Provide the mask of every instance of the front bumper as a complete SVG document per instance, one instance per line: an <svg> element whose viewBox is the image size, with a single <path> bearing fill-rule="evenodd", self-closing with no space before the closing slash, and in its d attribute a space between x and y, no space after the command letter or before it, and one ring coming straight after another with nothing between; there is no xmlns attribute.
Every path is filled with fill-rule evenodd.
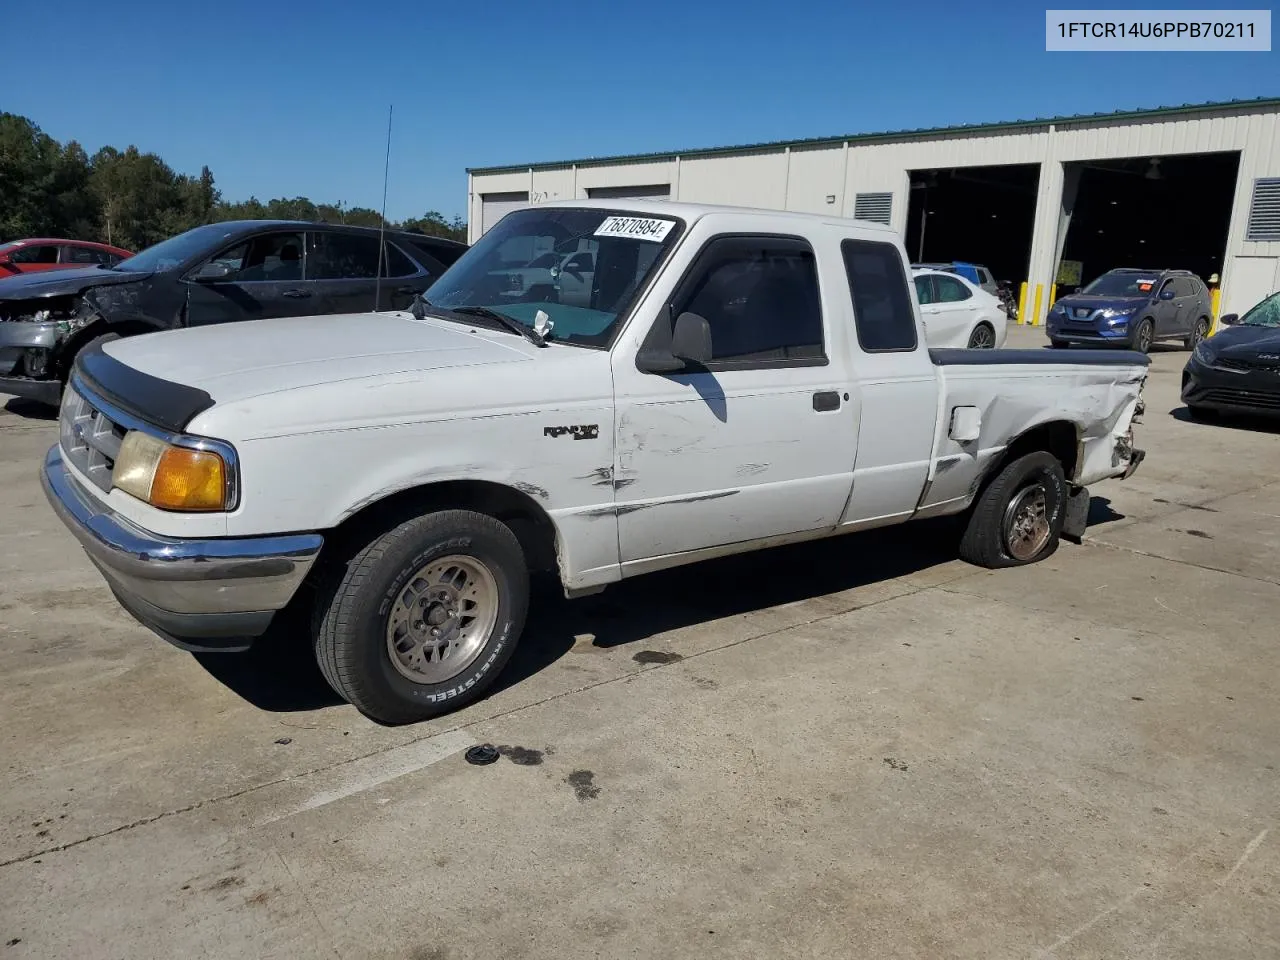
<svg viewBox="0 0 1280 960"><path fill-rule="evenodd" d="M1235 412L1273 417L1280 416L1280 372L1260 371L1232 371L1219 369L1194 359L1185 368L1182 377L1181 399L1186 406L1229 412Z"/></svg>
<svg viewBox="0 0 1280 960"><path fill-rule="evenodd" d="M248 538L180 539L160 537L138 527L86 492L64 463L58 446L48 451L42 472L43 488L53 508L101 572L122 606L144 625L180 648L196 652L245 650L266 630L276 612L286 606L311 568L324 542L318 533Z"/></svg>
<svg viewBox="0 0 1280 960"><path fill-rule="evenodd" d="M1119 330L1111 328L1100 329L1096 327L1073 327L1060 324L1046 327L1047 336L1052 340L1083 345L1103 345L1115 348L1129 343L1130 333L1127 325Z"/></svg>
<svg viewBox="0 0 1280 960"><path fill-rule="evenodd" d="M29 375L32 355L43 354L41 361L52 378L53 353L64 334L65 325L57 321L40 322L18 321L0 321L0 393L6 393L57 406L61 392L61 383L57 378L43 379Z"/></svg>

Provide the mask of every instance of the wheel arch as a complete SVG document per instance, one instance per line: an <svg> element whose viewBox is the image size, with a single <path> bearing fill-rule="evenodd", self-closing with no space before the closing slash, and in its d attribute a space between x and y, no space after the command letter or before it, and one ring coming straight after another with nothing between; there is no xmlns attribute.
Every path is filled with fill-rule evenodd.
<svg viewBox="0 0 1280 960"><path fill-rule="evenodd" d="M125 337L155 332L161 328L136 320L123 321L118 323L110 323L100 316L96 316L91 322L73 333L60 347L57 367L59 379L65 382L71 371L76 355L89 343L98 337L113 333Z"/></svg>
<svg viewBox="0 0 1280 960"><path fill-rule="evenodd" d="M342 561L357 551L373 537L413 517L436 510L455 509L470 510L490 516L506 524L519 541L531 571L559 573L560 535L555 523L535 497L515 487L486 479L442 479L397 490L360 505L345 516L325 536L324 559Z"/></svg>
<svg viewBox="0 0 1280 960"><path fill-rule="evenodd" d="M1079 428L1069 420L1055 419L1035 424L1014 437L999 457L995 457L982 475L975 489L975 500L1004 467L1029 453L1043 451L1054 455L1063 466L1063 471L1069 483L1075 480L1083 459L1082 440Z"/></svg>

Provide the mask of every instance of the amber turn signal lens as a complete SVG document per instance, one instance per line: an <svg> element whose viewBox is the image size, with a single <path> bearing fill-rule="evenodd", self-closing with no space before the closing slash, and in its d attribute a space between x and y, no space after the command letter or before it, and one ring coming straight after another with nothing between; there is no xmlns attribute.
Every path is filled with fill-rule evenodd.
<svg viewBox="0 0 1280 960"><path fill-rule="evenodd" d="M220 456L213 452L182 447L167 447L158 462L151 485L149 501L152 505L162 509L188 511L212 511L225 509L226 499L226 465Z"/></svg>

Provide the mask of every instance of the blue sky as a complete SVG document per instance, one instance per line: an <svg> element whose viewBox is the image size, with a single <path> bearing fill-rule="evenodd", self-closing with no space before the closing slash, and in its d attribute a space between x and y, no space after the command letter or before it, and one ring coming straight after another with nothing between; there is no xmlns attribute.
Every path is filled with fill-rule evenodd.
<svg viewBox="0 0 1280 960"><path fill-rule="evenodd" d="M646 2L534 3L409 0L285 3L229 1L187 6L143 0L112 4L82 0L39 0L7 6L0 56L7 78L0 109L29 116L59 140L77 139L91 152L106 143L157 152L178 171L194 173L208 163L227 199L306 195L317 201L379 206L387 105L396 107L387 213L396 219L434 208L449 216L466 212L466 167L1021 118L1280 94L1280 53L1045 53L1044 6L1024 3L846 2Z"/></svg>

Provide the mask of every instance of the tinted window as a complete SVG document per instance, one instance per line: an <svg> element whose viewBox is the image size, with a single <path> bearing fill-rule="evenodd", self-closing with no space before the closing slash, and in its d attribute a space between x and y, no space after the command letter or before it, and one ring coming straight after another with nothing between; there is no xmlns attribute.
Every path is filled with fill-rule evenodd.
<svg viewBox="0 0 1280 960"><path fill-rule="evenodd" d="M994 282L990 273L986 268L980 268L979 270L980 284L990 284Z"/></svg>
<svg viewBox="0 0 1280 960"><path fill-rule="evenodd" d="M376 278L379 266L379 245L376 237L333 233L312 233L311 237L312 247L309 251L308 278L315 280Z"/></svg>
<svg viewBox="0 0 1280 960"><path fill-rule="evenodd" d="M808 244L798 239L763 237L724 237L710 242L692 266L673 304L672 317L689 311L707 319L711 332L713 365L765 366L788 360L824 360L822 315L815 257Z"/></svg>
<svg viewBox="0 0 1280 960"><path fill-rule="evenodd" d="M50 264L58 263L58 247L51 245L42 245L40 246L26 246L18 248L12 253L10 258L13 263Z"/></svg>
<svg viewBox="0 0 1280 960"><path fill-rule="evenodd" d="M1196 282L1190 278L1178 278L1174 280L1176 293L1177 297L1194 296L1198 293Z"/></svg>
<svg viewBox="0 0 1280 960"><path fill-rule="evenodd" d="M914 282L917 294L918 302L922 305L926 305L935 302L935 296L932 278L928 276L919 276L914 278Z"/></svg>
<svg viewBox="0 0 1280 960"><path fill-rule="evenodd" d="M961 282L951 277L939 276L934 278L939 302L956 302L969 299L972 295L972 291Z"/></svg>
<svg viewBox="0 0 1280 960"><path fill-rule="evenodd" d="M239 282L281 282L302 280L302 261L303 239L301 232L267 234L249 241L239 273L235 278ZM234 250L229 252L231 258L236 254Z"/></svg>
<svg viewBox="0 0 1280 960"><path fill-rule="evenodd" d="M917 345L916 324L908 293L900 255L892 244L846 239L841 246L855 314L855 325L860 346L866 351L914 350ZM934 277L938 281L950 278Z"/></svg>
<svg viewBox="0 0 1280 960"><path fill-rule="evenodd" d="M404 253L391 243L387 243L385 249L387 258L384 270L384 275L390 277L406 277L418 273L419 269Z"/></svg>
<svg viewBox="0 0 1280 960"><path fill-rule="evenodd" d="M1089 283L1081 292L1087 295L1125 297L1149 297L1154 295L1158 273L1110 272L1100 276Z"/></svg>
<svg viewBox="0 0 1280 960"><path fill-rule="evenodd" d="M109 253L94 248L68 245L63 248L62 262L84 265L110 264L112 260Z"/></svg>

